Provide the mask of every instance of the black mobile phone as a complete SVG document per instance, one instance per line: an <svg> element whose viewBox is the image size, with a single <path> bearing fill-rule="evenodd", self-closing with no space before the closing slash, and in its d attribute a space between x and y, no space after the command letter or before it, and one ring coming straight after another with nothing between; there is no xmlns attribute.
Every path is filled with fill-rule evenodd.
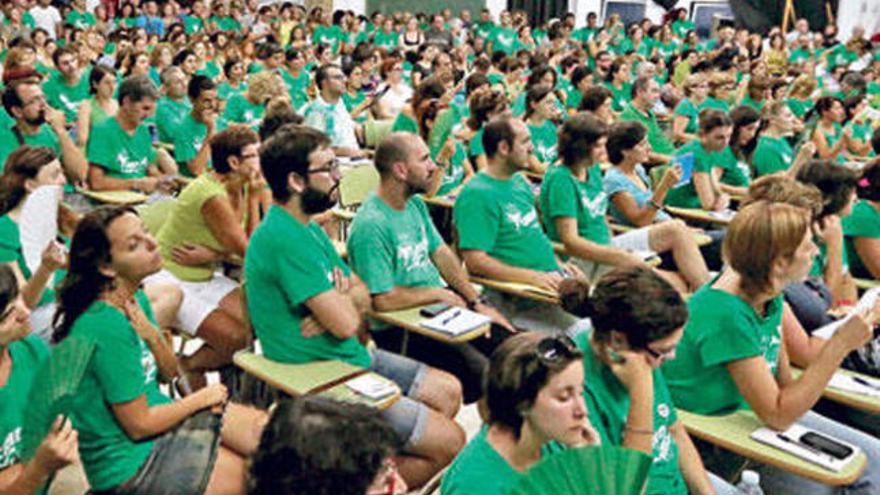
<svg viewBox="0 0 880 495"><path fill-rule="evenodd" d="M831 438L819 434L815 432L808 432L799 437L800 442L811 447L827 454L837 459L844 459L852 455L853 451L851 447L840 443Z"/></svg>
<svg viewBox="0 0 880 495"><path fill-rule="evenodd" d="M422 316L431 318L436 316L450 308L450 305L446 303L436 303L424 307L420 309L420 315Z"/></svg>

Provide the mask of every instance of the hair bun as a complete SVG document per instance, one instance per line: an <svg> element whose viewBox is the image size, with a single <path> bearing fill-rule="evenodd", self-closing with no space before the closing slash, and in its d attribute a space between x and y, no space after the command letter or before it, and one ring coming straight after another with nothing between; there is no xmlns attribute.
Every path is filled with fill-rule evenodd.
<svg viewBox="0 0 880 495"><path fill-rule="evenodd" d="M593 306L589 299L591 288L587 280L580 278L569 278L563 280L560 284L558 290L560 305L566 312L582 318L588 318L592 316L593 312Z"/></svg>

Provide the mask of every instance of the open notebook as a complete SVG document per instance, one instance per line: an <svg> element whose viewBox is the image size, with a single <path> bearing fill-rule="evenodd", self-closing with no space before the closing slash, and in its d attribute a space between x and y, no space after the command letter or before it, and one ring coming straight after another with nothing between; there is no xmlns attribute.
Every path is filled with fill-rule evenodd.
<svg viewBox="0 0 880 495"><path fill-rule="evenodd" d="M485 325L490 322L490 318L484 315L459 307L452 307L434 317L419 323L423 327L455 336L467 333Z"/></svg>

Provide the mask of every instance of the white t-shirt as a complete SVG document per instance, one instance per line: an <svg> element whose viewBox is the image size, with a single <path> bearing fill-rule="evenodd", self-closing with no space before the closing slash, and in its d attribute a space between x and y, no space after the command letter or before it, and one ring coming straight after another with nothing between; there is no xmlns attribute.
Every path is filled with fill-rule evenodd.
<svg viewBox="0 0 880 495"><path fill-rule="evenodd" d="M313 102L306 107L304 123L326 134L330 138L332 147L360 149L355 132L355 124L341 98L334 106L323 100L319 93Z"/></svg>
<svg viewBox="0 0 880 495"><path fill-rule="evenodd" d="M53 6L43 7L36 5L29 10L35 22L35 27L43 29L47 31L49 37L53 39L57 38L56 29L56 25L61 23L62 19L59 10Z"/></svg>

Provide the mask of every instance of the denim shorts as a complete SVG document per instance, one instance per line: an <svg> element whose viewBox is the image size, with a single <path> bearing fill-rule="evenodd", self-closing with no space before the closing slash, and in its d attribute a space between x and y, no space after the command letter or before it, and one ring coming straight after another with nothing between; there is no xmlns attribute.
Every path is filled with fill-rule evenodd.
<svg viewBox="0 0 880 495"><path fill-rule="evenodd" d="M427 371L427 365L404 356L378 349L371 350L373 360L370 370L396 383L402 391L404 396L382 412L381 416L395 431L403 443L405 450L418 444L427 425L429 408L424 404L412 398L416 395Z"/></svg>
<svg viewBox="0 0 880 495"><path fill-rule="evenodd" d="M218 452L222 422L222 416L205 409L186 419L175 429L157 438L147 459L135 475L123 484L113 489L94 493L94 495L202 495L206 490Z"/></svg>

